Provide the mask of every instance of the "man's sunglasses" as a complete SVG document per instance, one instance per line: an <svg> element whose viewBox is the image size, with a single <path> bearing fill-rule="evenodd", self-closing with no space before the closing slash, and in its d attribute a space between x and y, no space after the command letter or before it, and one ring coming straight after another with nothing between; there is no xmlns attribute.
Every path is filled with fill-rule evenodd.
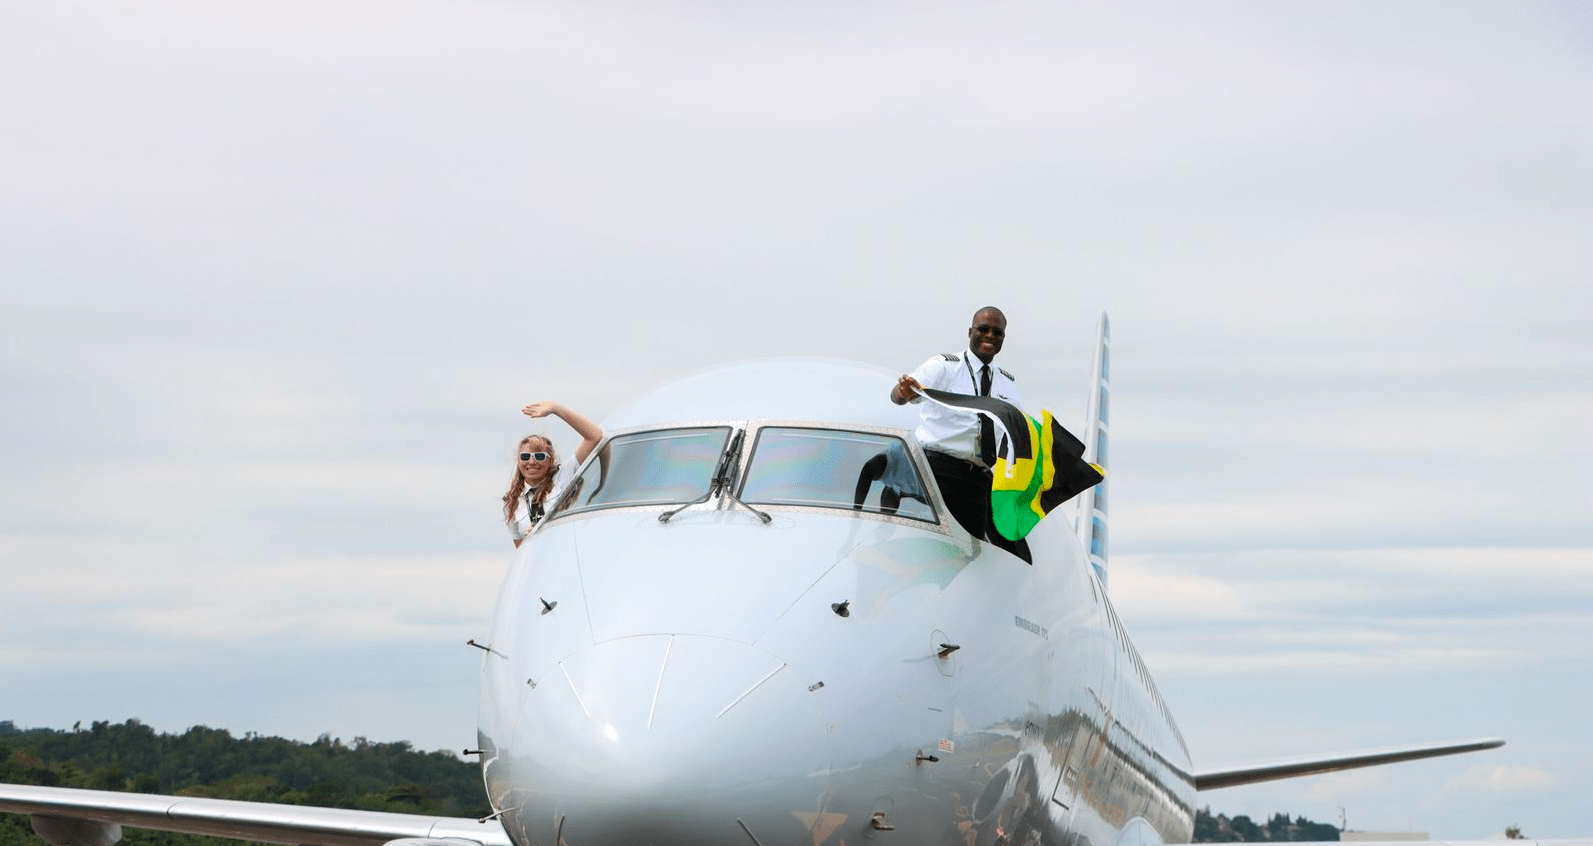
<svg viewBox="0 0 1593 846"><path fill-rule="evenodd" d="M546 461L549 457L549 453L540 451L535 452L523 452L519 454L519 459L522 461L534 460L539 461Z"/></svg>

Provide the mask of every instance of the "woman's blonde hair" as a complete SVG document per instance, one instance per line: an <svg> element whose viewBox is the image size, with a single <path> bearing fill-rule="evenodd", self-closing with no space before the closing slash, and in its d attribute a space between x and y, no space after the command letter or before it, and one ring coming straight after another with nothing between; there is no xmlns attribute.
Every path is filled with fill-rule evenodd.
<svg viewBox="0 0 1593 846"><path fill-rule="evenodd" d="M517 510L526 487L526 483L518 465L518 453L528 451L545 451L549 453L550 465L542 483L538 485L533 503L533 508L543 505L552 487L551 482L559 468L557 456L551 440L544 435L534 434L522 438L518 445L513 477L507 493L503 497L505 521L512 523L515 519ZM539 450L526 449L533 442L539 442L546 447Z"/></svg>

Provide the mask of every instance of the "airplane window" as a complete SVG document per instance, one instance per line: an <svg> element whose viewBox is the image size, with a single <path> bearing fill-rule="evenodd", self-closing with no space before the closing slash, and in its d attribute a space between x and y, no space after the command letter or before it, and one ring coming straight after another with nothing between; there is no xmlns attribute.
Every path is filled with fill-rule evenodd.
<svg viewBox="0 0 1593 846"><path fill-rule="evenodd" d="M686 502L705 494L730 432L730 427L702 427L643 432L613 437L601 447L597 455L571 485L555 516L613 507Z"/></svg>
<svg viewBox="0 0 1593 846"><path fill-rule="evenodd" d="M789 427L766 427L760 430L740 496L747 503L852 509L929 521L937 520L920 477L901 438L857 432Z"/></svg>

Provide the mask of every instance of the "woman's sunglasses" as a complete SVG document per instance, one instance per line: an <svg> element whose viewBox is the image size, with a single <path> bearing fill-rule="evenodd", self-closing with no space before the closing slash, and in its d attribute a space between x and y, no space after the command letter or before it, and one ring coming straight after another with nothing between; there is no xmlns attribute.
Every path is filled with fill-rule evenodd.
<svg viewBox="0 0 1593 846"><path fill-rule="evenodd" d="M519 454L519 460L524 461L530 460L543 461L549 459L549 453L540 451L535 452L523 452Z"/></svg>

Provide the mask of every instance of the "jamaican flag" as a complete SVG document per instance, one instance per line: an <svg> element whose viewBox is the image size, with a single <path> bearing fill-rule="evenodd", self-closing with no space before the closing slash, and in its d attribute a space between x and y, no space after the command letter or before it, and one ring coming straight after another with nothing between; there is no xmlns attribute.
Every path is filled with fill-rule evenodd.
<svg viewBox="0 0 1593 846"><path fill-rule="evenodd" d="M993 468L991 499L993 525L1008 540L1022 540L1053 508L1105 479L1101 467L1082 460L1085 445L1058 423L1049 411L1042 411L1042 421L1029 417L1016 407L997 398L965 395L927 389L924 395L936 402L989 417L1006 435Z"/></svg>
<svg viewBox="0 0 1593 846"><path fill-rule="evenodd" d="M999 456L993 470L992 489L992 522L1001 535L1013 541L1023 538L1055 507L1103 480L1104 472L1100 467L1082 460L1084 445L1056 421L1049 411L1042 411L1042 420L1025 417L1031 449L1027 456L1018 450L1014 439L1013 457Z"/></svg>

